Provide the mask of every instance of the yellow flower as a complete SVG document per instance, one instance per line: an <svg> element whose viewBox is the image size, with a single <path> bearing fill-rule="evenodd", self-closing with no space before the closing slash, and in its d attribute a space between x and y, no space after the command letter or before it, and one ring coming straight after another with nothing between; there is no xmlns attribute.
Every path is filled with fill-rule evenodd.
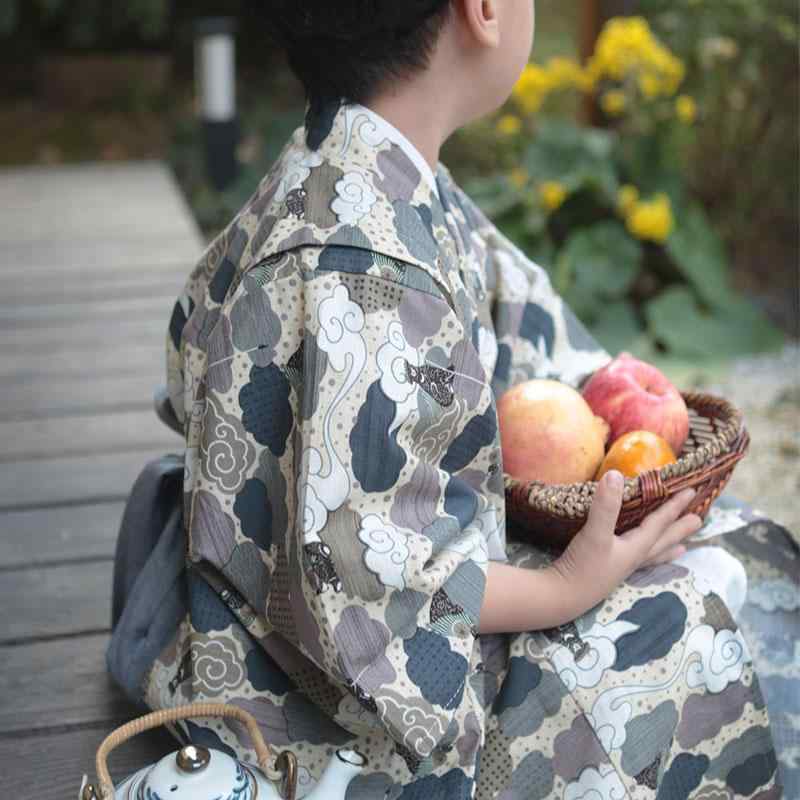
<svg viewBox="0 0 800 800"><path fill-rule="evenodd" d="M628 230L635 236L643 240L650 240L662 244L669 236L674 226L674 220L670 201L666 194L658 193L652 201L635 203L627 214L626 223Z"/></svg>
<svg viewBox="0 0 800 800"><path fill-rule="evenodd" d="M601 102L601 106L604 112L610 116L616 116L623 113L627 104L627 99L624 91L618 90L609 90L602 95Z"/></svg>
<svg viewBox="0 0 800 800"><path fill-rule="evenodd" d="M539 185L539 192L542 202L549 211L555 211L562 205L567 196L567 191L562 183L555 181L546 181Z"/></svg>
<svg viewBox="0 0 800 800"><path fill-rule="evenodd" d="M601 32L596 43L594 52L584 71L586 78L592 85L604 78L620 82L631 76L637 80L641 90L649 99L662 95L671 96L676 92L685 75L685 64L657 40L645 19L641 17L617 17L609 20Z"/></svg>
<svg viewBox="0 0 800 800"><path fill-rule="evenodd" d="M657 96L661 92L662 84L657 75L651 72L645 72L639 76L639 86L645 97L651 99Z"/></svg>
<svg viewBox="0 0 800 800"><path fill-rule="evenodd" d="M521 128L521 120L516 116L512 114L504 114L498 121L496 125L498 132L505 136L512 136L517 134Z"/></svg>
<svg viewBox="0 0 800 800"><path fill-rule="evenodd" d="M623 216L628 216L639 201L639 191L636 186L629 184L625 184L619 190L617 196L617 204L619 209Z"/></svg>
<svg viewBox="0 0 800 800"><path fill-rule="evenodd" d="M529 174L524 168L516 167L509 172L509 179L514 186L521 188L525 186L529 179Z"/></svg>
<svg viewBox="0 0 800 800"><path fill-rule="evenodd" d="M690 124L695 121L697 114L697 108L696 103L692 97L686 94L678 96L675 102L676 113L679 119L686 124Z"/></svg>
<svg viewBox="0 0 800 800"><path fill-rule="evenodd" d="M539 110L551 87L549 76L543 68L534 64L527 64L523 70L512 90L512 94L525 114L532 114Z"/></svg>
<svg viewBox="0 0 800 800"><path fill-rule="evenodd" d="M547 96L552 92L564 89L576 88L582 91L589 91L593 85L593 76L575 61L564 57L557 56L549 59L546 65L527 64L520 75L513 89L512 94L525 114L532 114L539 110Z"/></svg>
<svg viewBox="0 0 800 800"><path fill-rule="evenodd" d="M574 88L583 89L587 83L587 77L580 65L576 62L564 57L551 57L547 63L546 68L547 75L551 89Z"/></svg>

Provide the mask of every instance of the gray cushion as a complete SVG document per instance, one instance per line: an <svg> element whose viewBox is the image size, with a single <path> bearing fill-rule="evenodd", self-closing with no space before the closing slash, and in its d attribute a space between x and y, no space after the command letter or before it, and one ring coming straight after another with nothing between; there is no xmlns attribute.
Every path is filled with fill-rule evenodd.
<svg viewBox="0 0 800 800"><path fill-rule="evenodd" d="M112 636L106 653L107 665L113 677L134 702L142 703L142 683L148 669L173 636L187 609L185 578L186 542L183 521L183 455L166 454L147 463L135 481L123 514L115 554L112 605Z"/></svg>

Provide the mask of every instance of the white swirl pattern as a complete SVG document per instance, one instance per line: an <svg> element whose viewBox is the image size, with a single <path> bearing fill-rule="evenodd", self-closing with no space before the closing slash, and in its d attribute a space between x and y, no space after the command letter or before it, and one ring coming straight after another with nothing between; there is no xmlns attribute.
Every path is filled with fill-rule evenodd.
<svg viewBox="0 0 800 800"><path fill-rule="evenodd" d="M331 423L338 407L353 386L365 366L367 346L361 334L365 321L362 307L351 300L347 286L339 283L329 296L320 301L318 309L318 346L327 353L329 365L337 372L345 373L336 395L327 407L323 423L324 446L329 466L327 472L323 472L324 460L321 452L312 445L303 451L304 472L308 477L307 483L298 486L298 499L303 509L304 540L306 544L319 541L318 534L327 521L327 512L339 508L348 496L351 488L347 469L336 449L331 431Z"/></svg>
<svg viewBox="0 0 800 800"><path fill-rule="evenodd" d="M319 152L308 150L290 153L286 160L287 168L285 174L281 177L276 190L275 198L278 202L282 202L292 189L299 187L309 176L312 168L319 166L323 163L323 159Z"/></svg>
<svg viewBox="0 0 800 800"><path fill-rule="evenodd" d="M385 522L378 514L371 513L364 516L358 534L360 541L368 547L364 557L366 565L379 579L384 585L394 587L400 590L406 589L403 574L404 567L410 555L407 535L390 523Z"/></svg>
<svg viewBox="0 0 800 800"><path fill-rule="evenodd" d="M751 661L746 645L740 633L724 629L717 632L709 625L696 625L685 640L681 661L673 675L666 681L656 684L618 686L601 693L587 716L604 747L608 750L621 748L626 739L626 724L632 716L632 705L625 699L642 694L652 695L666 690L685 675L687 686L694 689L704 687L715 693L721 692L732 682L740 680L745 664Z"/></svg>
<svg viewBox="0 0 800 800"><path fill-rule="evenodd" d="M589 688L599 685L605 671L613 665L617 657L617 649L615 643L622 635L637 630L639 626L630 622L617 620L607 625L595 624L582 636L583 641L589 646L589 650L576 663L574 654L567 646L559 645L554 648L550 656L552 662L561 679L568 690L573 691L576 687Z"/></svg>
<svg viewBox="0 0 800 800"><path fill-rule="evenodd" d="M613 766L608 764L603 764L596 768L592 767L583 770L577 780L568 784L563 795L564 800L621 800L627 796L626 790L619 776Z"/></svg>
<svg viewBox="0 0 800 800"><path fill-rule="evenodd" d="M399 698L384 692L378 703L381 718L385 720L388 716L396 719L398 723L402 723L403 741L408 748L421 754L429 754L444 734L439 718L431 714L427 714L422 708L410 704L401 706Z"/></svg>
<svg viewBox="0 0 800 800"><path fill-rule="evenodd" d="M336 215L340 222L351 225L355 225L370 212L377 199L369 184L358 171L349 171L335 183L335 189L338 196L331 202L331 209Z"/></svg>
<svg viewBox="0 0 800 800"><path fill-rule="evenodd" d="M407 420L410 414L417 410L417 394L420 387L408 379L405 367L405 360L417 367L423 363L418 351L408 343L403 333L401 323L394 319L387 328L387 341L379 347L376 356L378 366L381 374L380 385L385 395L396 403L395 417L388 431L389 435Z"/></svg>

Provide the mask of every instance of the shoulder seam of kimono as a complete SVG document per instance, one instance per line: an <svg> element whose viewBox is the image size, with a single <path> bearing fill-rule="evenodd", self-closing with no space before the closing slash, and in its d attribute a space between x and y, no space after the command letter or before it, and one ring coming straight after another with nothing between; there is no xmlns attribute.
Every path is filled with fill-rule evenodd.
<svg viewBox="0 0 800 800"><path fill-rule="evenodd" d="M317 251L315 271L329 273L340 272L390 282L408 289L422 292L442 301L454 312L456 311L450 293L443 285L438 283L423 269L415 263L371 249L336 243L323 245L307 243L303 243L290 248L267 255L246 268L245 272L254 269L280 253L300 250L305 248ZM370 254L385 265L389 274L376 274L358 269L355 260L349 262L345 260L337 261L335 265L320 265L319 255L323 249L347 250Z"/></svg>

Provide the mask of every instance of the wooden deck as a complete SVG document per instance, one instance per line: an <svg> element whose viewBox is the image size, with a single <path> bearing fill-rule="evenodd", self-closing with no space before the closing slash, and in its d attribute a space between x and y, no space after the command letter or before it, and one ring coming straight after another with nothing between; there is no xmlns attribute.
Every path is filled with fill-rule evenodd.
<svg viewBox="0 0 800 800"><path fill-rule="evenodd" d="M0 776L6 796L42 800L76 798L84 771L94 777L94 750L107 733L136 714L108 677L104 660L109 628L112 558L124 501L139 470L149 458L180 447L180 439L158 420L152 408L152 390L164 380L164 344L171 307L202 247L201 238L169 172L158 162L21 169L0 172L0 383L0 609ZM175 748L173 740L166 733L146 735L123 746L110 760L115 780Z"/></svg>

